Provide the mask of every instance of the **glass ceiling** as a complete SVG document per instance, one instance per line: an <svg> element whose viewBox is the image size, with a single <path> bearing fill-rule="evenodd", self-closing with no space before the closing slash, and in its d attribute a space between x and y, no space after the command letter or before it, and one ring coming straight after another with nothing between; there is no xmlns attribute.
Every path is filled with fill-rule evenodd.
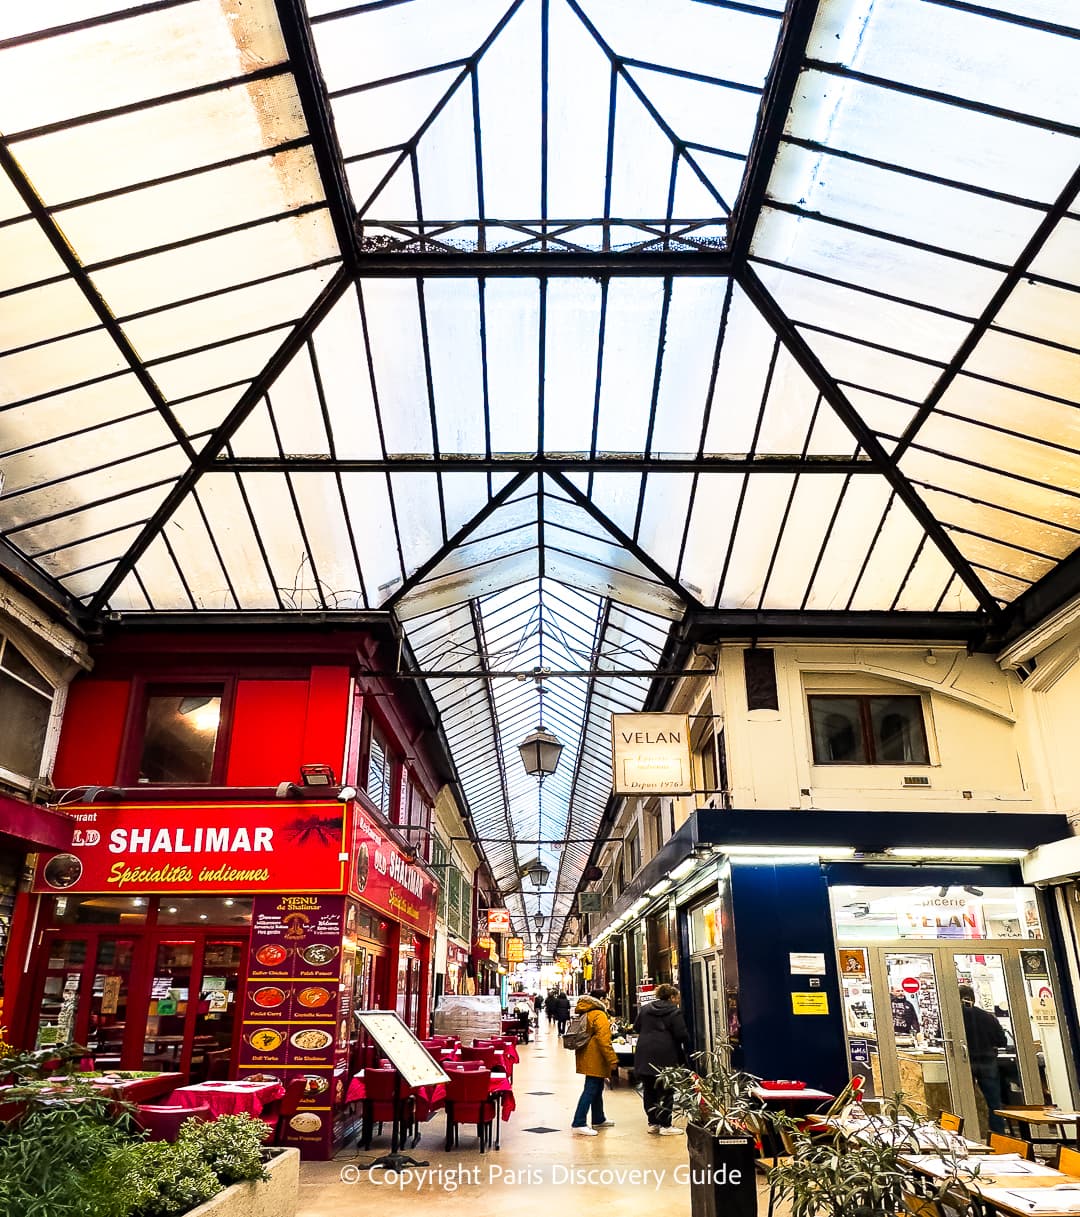
<svg viewBox="0 0 1080 1217"><path fill-rule="evenodd" d="M545 664L586 671L656 667L673 623L816 613L841 633L860 615L969 614L996 635L1073 595L1080 520L1080 24L1071 0L779 0L158 0L53 0L0 12L0 564L72 613L380 611L405 623L420 669L478 673L431 679L473 814L512 909L533 916L512 893L519 868L539 851L557 877L544 905L546 950L554 946L608 797L606 713L642 706L650 683L637 675L515 683L482 675L497 663L531 671L543 641ZM542 710L567 747L562 772L542 789L521 785L515 743L539 718ZM570 840L556 852L513 842Z"/></svg>

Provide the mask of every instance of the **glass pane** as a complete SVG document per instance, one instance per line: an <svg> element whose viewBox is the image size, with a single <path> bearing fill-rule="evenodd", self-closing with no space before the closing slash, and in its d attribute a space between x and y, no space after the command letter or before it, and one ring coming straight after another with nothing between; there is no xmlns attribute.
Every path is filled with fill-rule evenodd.
<svg viewBox="0 0 1080 1217"><path fill-rule="evenodd" d="M205 924L211 926L250 925L252 911L252 899L243 897L173 897L160 906L157 919L158 925L192 925Z"/></svg>
<svg viewBox="0 0 1080 1217"><path fill-rule="evenodd" d="M53 938L47 945L47 968L38 1020L36 1043L40 1046L50 1043L71 1042L82 981L82 970L87 958L88 942L84 939Z"/></svg>
<svg viewBox="0 0 1080 1217"><path fill-rule="evenodd" d="M218 1080L228 1078L231 1067L230 1061L236 1012L236 999L246 942L238 940L221 941L207 940L205 947L194 1029L191 1077Z"/></svg>
<svg viewBox="0 0 1080 1217"><path fill-rule="evenodd" d="M1041 949L1024 949L1021 953L1021 963L1025 990L1029 1006L1030 1025L1038 1062L1040 1089L1036 1097L1039 1102L1071 1110L1072 1105L1064 1045L1062 1040L1061 1021L1053 982L1050 977L1047 953Z"/></svg>
<svg viewBox="0 0 1080 1217"><path fill-rule="evenodd" d="M867 763L860 716L859 700L855 698L830 697L826 698L809 698L814 759L815 763L848 763L863 764Z"/></svg>
<svg viewBox="0 0 1080 1217"><path fill-rule="evenodd" d="M3 648L3 652L0 666L41 692L51 700L53 693L53 686L32 665L11 642L7 641Z"/></svg>
<svg viewBox="0 0 1080 1217"><path fill-rule="evenodd" d="M103 925L138 924L145 922L147 909L147 898L139 896L131 897L93 895L84 897L76 896L62 896L54 898L51 919L52 925L98 924Z"/></svg>
<svg viewBox="0 0 1080 1217"><path fill-rule="evenodd" d="M838 961L847 1039L850 1075L864 1078L864 1094L870 1097L883 1095L883 1089L875 1018L873 994L868 965L867 950L860 948L839 950Z"/></svg>
<svg viewBox="0 0 1080 1217"><path fill-rule="evenodd" d="M136 944L135 940L103 938L99 942L91 995L87 1046L92 1050L96 1068L118 1067L125 1031L130 977Z"/></svg>
<svg viewBox="0 0 1080 1217"><path fill-rule="evenodd" d="M45 697L4 673L0 671L0 723L9 724L18 723L18 730L0 730L0 767L24 777L33 778L39 776L43 749L52 704L51 697Z"/></svg>
<svg viewBox="0 0 1080 1217"><path fill-rule="evenodd" d="M921 699L914 697L869 698L869 710L875 762L928 764L927 748L923 728Z"/></svg>
<svg viewBox="0 0 1080 1217"><path fill-rule="evenodd" d="M171 941L159 943L155 960L143 1050L143 1068L179 1069L184 1041L195 947L194 941Z"/></svg>
<svg viewBox="0 0 1080 1217"><path fill-rule="evenodd" d="M979 1128L978 1139L985 1140L990 1132L1007 1133L1004 1119L993 1114L997 1109L1023 1102L1024 1097L1018 1060L1015 1035L1004 971L1004 957L998 954L955 955L956 978L962 1005L964 1033L968 1061L975 1084Z"/></svg>
<svg viewBox="0 0 1080 1217"><path fill-rule="evenodd" d="M955 1111L945 1046L934 961L930 954L904 954L886 953L884 957L890 996L891 1014L896 1045L900 1089L906 1101L927 1112Z"/></svg>
<svg viewBox="0 0 1080 1217"><path fill-rule="evenodd" d="M221 696L189 695L151 695L148 699L139 781L144 782L208 783L211 779L220 718Z"/></svg>

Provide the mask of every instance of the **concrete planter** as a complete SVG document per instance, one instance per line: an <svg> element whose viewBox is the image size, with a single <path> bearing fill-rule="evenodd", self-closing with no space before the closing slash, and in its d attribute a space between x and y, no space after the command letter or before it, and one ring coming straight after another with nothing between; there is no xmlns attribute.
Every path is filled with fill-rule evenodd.
<svg viewBox="0 0 1080 1217"><path fill-rule="evenodd" d="M205 1203L190 1211L184 1217L295 1217L298 1197L300 1153L296 1148L285 1148L266 1164L271 1178L267 1181L247 1181L229 1186Z"/></svg>

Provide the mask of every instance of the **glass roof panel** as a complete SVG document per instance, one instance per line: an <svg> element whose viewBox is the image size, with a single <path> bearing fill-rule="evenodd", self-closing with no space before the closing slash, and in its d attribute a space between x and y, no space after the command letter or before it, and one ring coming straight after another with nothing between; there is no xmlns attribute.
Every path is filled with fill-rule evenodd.
<svg viewBox="0 0 1080 1217"><path fill-rule="evenodd" d="M864 0L836 0L823 6L807 51L810 58L849 64L860 71L1004 109L1068 123L1076 120L1077 42L1040 30L941 5L927 5L915 0L894 0L869 4ZM1015 64L1039 64L1039 73L1016 72Z"/></svg>
<svg viewBox="0 0 1080 1217"><path fill-rule="evenodd" d="M282 62L286 55L271 0L224 0L219 4L184 4L154 11L136 11L129 19L81 28L5 49L5 71L0 76L0 114L7 135L54 122L159 97L167 90L171 92L241 76ZM27 89L26 81L48 81L48 88Z"/></svg>
<svg viewBox="0 0 1080 1217"><path fill-rule="evenodd" d="M1053 202L1077 161L1077 140L1005 117L945 104L939 100L907 94L878 85L807 69L799 80L799 103L790 113L785 135L945 180L1043 203ZM822 159L823 171L831 170L837 159L826 154ZM953 195L946 190L943 200Z"/></svg>
<svg viewBox="0 0 1080 1217"><path fill-rule="evenodd" d="M306 125L294 81L290 75L278 75L235 86L50 132L46 135L14 142L16 156L42 196L54 206L79 198L130 187L169 175L188 172L228 159L249 156L306 136Z"/></svg>
<svg viewBox="0 0 1080 1217"><path fill-rule="evenodd" d="M64 264L35 222L27 220L0 227L0 264L3 268L3 288L8 290L36 283L65 273Z"/></svg>
<svg viewBox="0 0 1080 1217"><path fill-rule="evenodd" d="M233 475L211 474L201 480L195 494L208 522L212 538L228 576L228 583L240 609L277 608L280 603L271 573L263 556L258 536L246 502L241 480Z"/></svg>
<svg viewBox="0 0 1080 1217"><path fill-rule="evenodd" d="M63 279L22 294L19 306L6 305L0 308L0 354L32 343L46 341L78 330L98 328L100 322L83 293L72 279Z"/></svg>
<svg viewBox="0 0 1080 1217"><path fill-rule="evenodd" d="M24 349L0 357L0 381L4 386L5 397L12 401L19 401L63 387L77 385L90 379L121 371L126 365L115 345L103 330L95 330Z"/></svg>

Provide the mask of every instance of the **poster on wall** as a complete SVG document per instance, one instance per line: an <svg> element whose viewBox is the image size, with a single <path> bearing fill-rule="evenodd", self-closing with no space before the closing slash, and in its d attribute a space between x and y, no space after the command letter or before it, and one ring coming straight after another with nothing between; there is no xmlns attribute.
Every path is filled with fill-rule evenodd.
<svg viewBox="0 0 1080 1217"><path fill-rule="evenodd" d="M35 893L71 892L129 894L185 892L240 894L277 891L342 892L347 868L343 860L346 808L341 802L296 804L285 801L266 804L139 804L108 806L80 813L69 851L39 855L32 886Z"/></svg>

